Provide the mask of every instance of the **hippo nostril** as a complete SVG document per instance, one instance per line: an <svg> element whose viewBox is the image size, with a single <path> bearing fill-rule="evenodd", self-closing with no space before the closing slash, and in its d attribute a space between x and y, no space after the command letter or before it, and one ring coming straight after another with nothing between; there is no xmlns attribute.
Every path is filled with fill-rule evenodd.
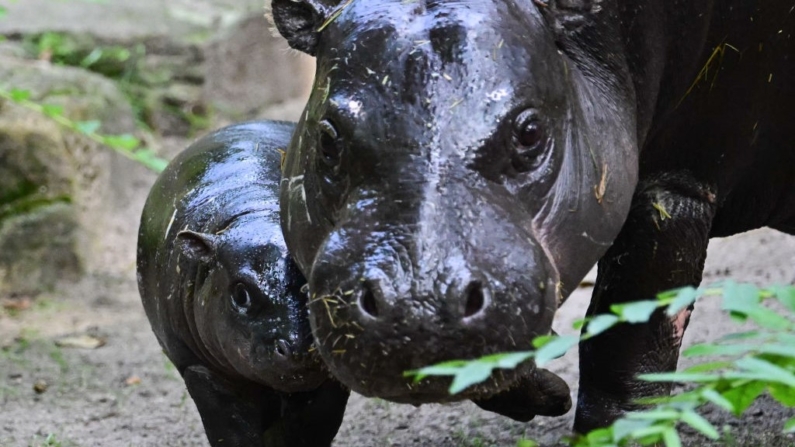
<svg viewBox="0 0 795 447"><path fill-rule="evenodd" d="M275 350L276 354L280 356L286 358L291 356L291 350L287 341L283 340L277 340L275 343Z"/></svg>
<svg viewBox="0 0 795 447"><path fill-rule="evenodd" d="M487 291L484 289L479 281L471 282L465 291L466 301L464 314L464 318L470 318L482 312L487 304Z"/></svg>
<svg viewBox="0 0 795 447"><path fill-rule="evenodd" d="M359 299L359 306L363 312L370 316L374 318L378 317L378 308L376 302L375 296L372 290L369 286L365 285L365 288Z"/></svg>

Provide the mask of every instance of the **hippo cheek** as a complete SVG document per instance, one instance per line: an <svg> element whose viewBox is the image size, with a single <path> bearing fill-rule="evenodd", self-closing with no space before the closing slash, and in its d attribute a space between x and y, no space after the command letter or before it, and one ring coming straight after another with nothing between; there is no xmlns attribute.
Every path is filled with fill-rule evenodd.
<svg viewBox="0 0 795 447"><path fill-rule="evenodd" d="M347 267L339 263L316 261L310 288L319 292L310 298L310 317L319 351L333 376L358 393L408 403L440 402L490 395L509 387L534 368L531 362L514 371L501 371L489 381L454 397L448 394L449 379L425 380L417 384L404 377L404 372L448 360L477 358L489 354L530 349L533 336L548 333L557 303L556 276L544 253L531 253L528 257L538 259L538 265L511 261L515 254L508 253L499 263L496 258L467 263L459 256L455 262L457 269L436 274L420 273L417 278L384 255ZM338 253L326 253L329 259L342 259Z"/></svg>

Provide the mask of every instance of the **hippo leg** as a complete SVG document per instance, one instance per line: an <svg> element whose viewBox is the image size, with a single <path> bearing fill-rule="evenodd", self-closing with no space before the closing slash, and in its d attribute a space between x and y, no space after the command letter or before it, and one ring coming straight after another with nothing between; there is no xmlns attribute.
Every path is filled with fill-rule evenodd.
<svg viewBox="0 0 795 447"><path fill-rule="evenodd" d="M265 446L279 446L284 445L292 447L326 447L330 446L342 422L350 391L335 380L327 380L317 389L309 392L293 393L282 398L282 416L272 427L267 430L263 439Z"/></svg>
<svg viewBox="0 0 795 447"><path fill-rule="evenodd" d="M472 400L475 404L485 410L499 414L520 422L527 422L533 419L536 415L549 416L559 416L568 412L571 407L571 401L570 390L566 382L556 375L546 370L539 368L533 371L532 376L523 378L517 385L505 391L485 399Z"/></svg>
<svg viewBox="0 0 795 447"><path fill-rule="evenodd" d="M707 187L686 174L664 174L643 182L637 188L626 223L612 246L598 264L598 277L587 315L592 316L609 312L610 306L614 304L654 298L657 292L700 283L712 220L715 213L714 196ZM624 413L640 406L634 402L637 398L670 394L670 384L644 382L635 378L637 374L676 370L679 349L691 308L672 318L661 311L656 311L648 323L619 325L594 338L580 343L580 384L574 428L579 434L608 425Z"/></svg>
<svg viewBox="0 0 795 447"><path fill-rule="evenodd" d="M189 366L183 373L185 384L199 411L210 445L214 447L221 446L247 446L262 445L261 438L268 420L278 418L281 398L274 393L260 388L255 390L242 390L203 366ZM279 447L288 444L272 444Z"/></svg>
<svg viewBox="0 0 795 447"><path fill-rule="evenodd" d="M239 387L202 366L190 366L184 371L183 378L200 414L210 445L214 447L246 447L253 446L276 447L326 447L330 445L341 423L349 394L336 381L328 381L316 390L282 396L267 388L257 386Z"/></svg>

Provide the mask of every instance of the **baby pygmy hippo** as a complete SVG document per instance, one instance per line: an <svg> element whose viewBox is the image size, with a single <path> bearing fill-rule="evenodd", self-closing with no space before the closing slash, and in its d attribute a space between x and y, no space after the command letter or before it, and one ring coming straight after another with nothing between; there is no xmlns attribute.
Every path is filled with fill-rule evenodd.
<svg viewBox="0 0 795 447"><path fill-rule="evenodd" d="M341 423L349 391L330 377L312 349L312 337L307 315L306 294L300 292L305 280L288 254L279 224L279 193L281 149L286 148L295 126L290 123L262 121L229 126L204 137L179 154L158 178L149 195L142 215L138 243L138 283L143 305L157 339L182 376L200 414L211 446L329 447Z"/></svg>

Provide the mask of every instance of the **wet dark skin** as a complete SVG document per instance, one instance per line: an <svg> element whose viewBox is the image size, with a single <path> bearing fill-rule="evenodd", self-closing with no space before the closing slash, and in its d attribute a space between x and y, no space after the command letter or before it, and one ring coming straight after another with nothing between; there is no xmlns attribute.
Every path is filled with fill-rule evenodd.
<svg viewBox="0 0 795 447"><path fill-rule="evenodd" d="M142 301L153 330L165 352L181 374L201 416L211 446L329 447L342 419L349 391L330 377L312 348L313 342L308 321L305 293L300 290L307 282L289 256L279 226L278 188L282 153L292 134L295 124L276 122L253 122L226 127L197 141L174 159L154 184L143 211L138 244L138 279Z"/></svg>
<svg viewBox="0 0 795 447"><path fill-rule="evenodd" d="M791 0L747 1L502 0L480 1L327 0L273 0L274 22L293 47L317 57L316 85L288 150L280 200L285 241L310 284L310 319L319 350L333 375L357 392L403 402L418 403L506 395L528 386L549 390L546 402L564 399L548 374L531 378L532 365L497 375L457 397L446 395L446 380L428 380L414 386L401 372L445 360L528 348L533 336L549 333L553 312L597 260L599 273L588 315L606 313L613 304L652 297L661 290L700 283L708 239L767 226L795 235L795 4ZM620 326L580 345L580 386L574 429L580 433L601 427L635 407L635 398L671 392L666 385L638 382L636 373L674 370L690 309L671 319L656 314L650 323ZM537 394L529 393L525 408L544 408Z"/></svg>

